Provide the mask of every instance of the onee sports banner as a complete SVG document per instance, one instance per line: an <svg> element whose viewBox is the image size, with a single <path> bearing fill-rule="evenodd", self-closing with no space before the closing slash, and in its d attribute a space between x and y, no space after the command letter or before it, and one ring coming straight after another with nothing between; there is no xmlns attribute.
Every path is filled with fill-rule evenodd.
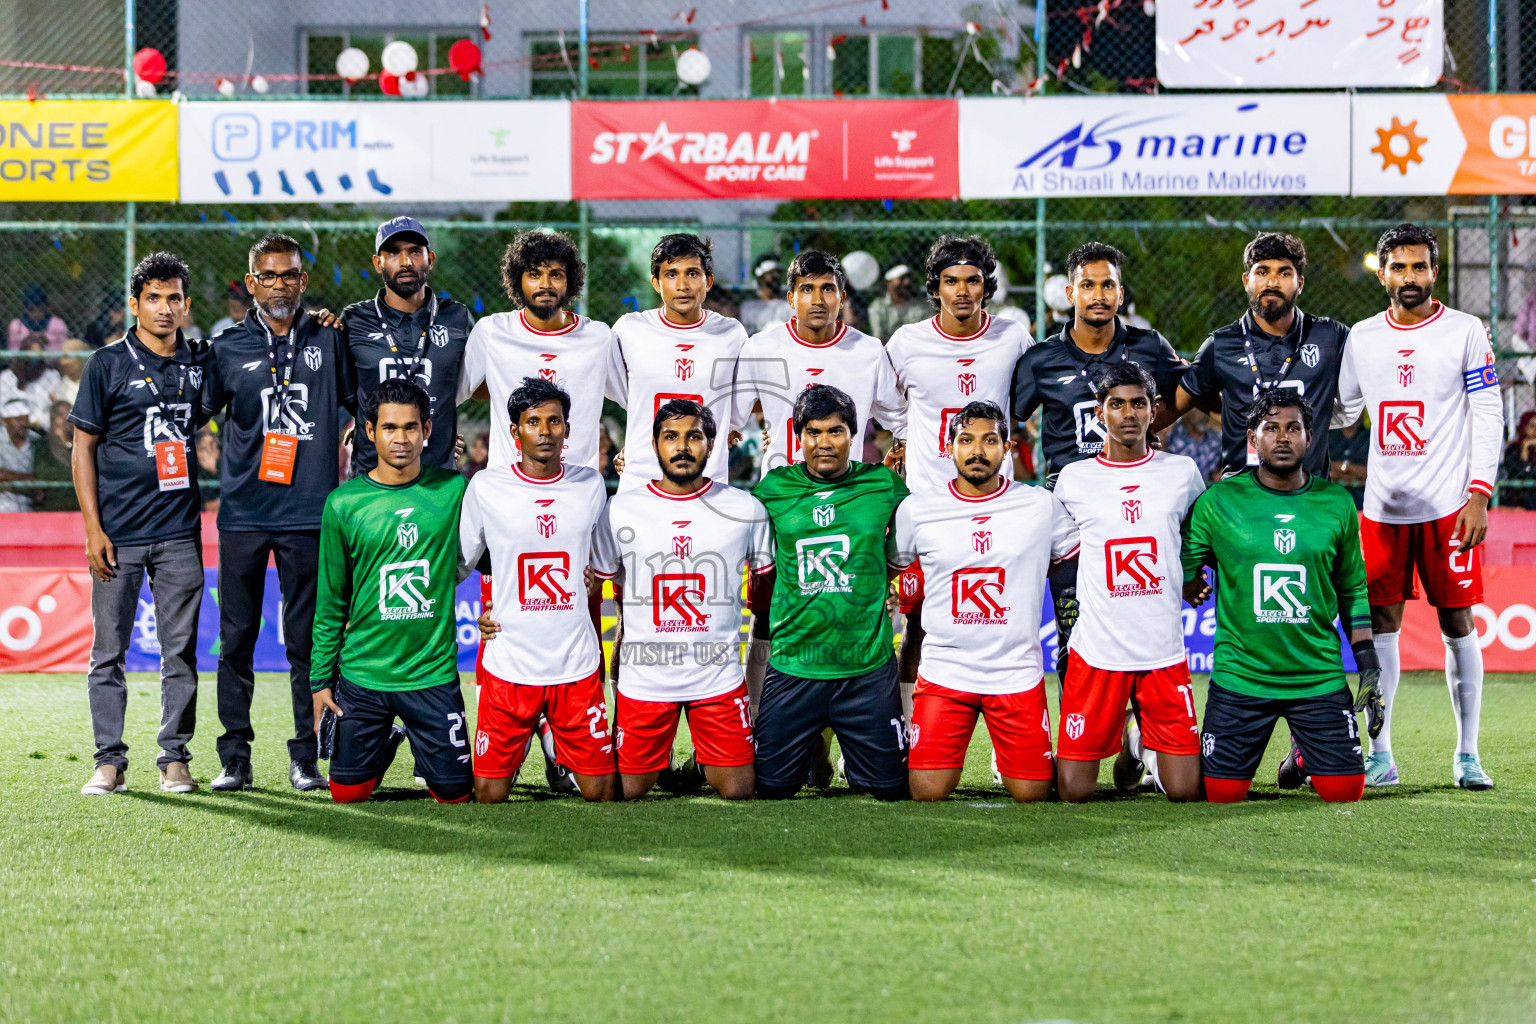
<svg viewBox="0 0 1536 1024"><path fill-rule="evenodd" d="M177 197L177 107L168 101L39 101L0 102L0 201L175 201Z"/></svg>
<svg viewBox="0 0 1536 1024"><path fill-rule="evenodd" d="M1354 96L1353 191L1357 195L1536 194L1536 94L1498 94L1485 96L1428 94L1370 94Z"/></svg>

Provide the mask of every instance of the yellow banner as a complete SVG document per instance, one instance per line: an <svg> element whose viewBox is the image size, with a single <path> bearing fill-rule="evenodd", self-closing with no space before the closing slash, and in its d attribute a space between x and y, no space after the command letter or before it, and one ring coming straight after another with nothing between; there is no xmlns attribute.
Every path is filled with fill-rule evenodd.
<svg viewBox="0 0 1536 1024"><path fill-rule="evenodd" d="M176 104L165 101L39 101L0 102L0 201L175 201L178 196L178 137Z"/></svg>

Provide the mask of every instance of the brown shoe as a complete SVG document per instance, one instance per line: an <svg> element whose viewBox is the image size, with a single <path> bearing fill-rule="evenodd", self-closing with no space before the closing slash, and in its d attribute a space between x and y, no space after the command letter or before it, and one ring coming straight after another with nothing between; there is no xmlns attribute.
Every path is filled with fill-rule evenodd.
<svg viewBox="0 0 1536 1024"><path fill-rule="evenodd" d="M115 793L123 793L126 789L126 782L124 773L112 765L102 765L97 767L94 773L80 791L82 795L93 796L111 795Z"/></svg>
<svg viewBox="0 0 1536 1024"><path fill-rule="evenodd" d="M163 791L171 793L189 793L198 790L198 784L191 774L185 762L170 762L161 771L160 787Z"/></svg>

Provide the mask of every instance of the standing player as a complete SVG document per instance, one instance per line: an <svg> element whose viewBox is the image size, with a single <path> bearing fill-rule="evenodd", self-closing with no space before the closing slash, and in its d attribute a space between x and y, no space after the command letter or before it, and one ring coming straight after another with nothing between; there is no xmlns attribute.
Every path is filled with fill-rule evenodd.
<svg viewBox="0 0 1536 1024"><path fill-rule="evenodd" d="M947 447L952 416L970 402L988 402L1004 409L1010 408L1010 385L1014 368L1033 341L1028 329L1016 321L994 318L983 308L996 289L997 260L990 246L976 235L964 239L944 234L933 244L927 259L927 294L938 313L929 320L897 328L886 349L897 377L897 389L907 405L905 431L896 432L909 443L903 446L907 485L914 491L948 487L956 469ZM1011 458L1002 466L1003 479L1013 478Z"/></svg>
<svg viewBox="0 0 1536 1024"><path fill-rule="evenodd" d="M978 714L984 715L1003 783L1017 802L1038 801L1048 797L1054 772L1038 625L1050 560L1076 546L1063 509L1048 491L1016 483L1001 474L1011 457L1007 414L995 403L973 401L952 417L946 446L958 475L944 487L914 492L896 511L894 569L920 572L927 596L921 600L922 666L913 699L908 778L914 800L943 800L958 786Z"/></svg>
<svg viewBox="0 0 1536 1024"><path fill-rule="evenodd" d="M1111 363L1097 382L1095 419L1104 426L1104 451L1092 459L1074 461L1062 469L1054 490L1080 537L1080 571L1076 591L1081 610L1070 640L1072 653L1063 682L1057 761L1058 790L1063 800L1076 803L1094 796L1101 760L1119 753L1115 774L1116 788L1131 789L1141 780L1139 751L1121 747L1127 701L1134 705L1142 744L1157 753L1153 777L1172 801L1196 801L1200 793L1199 739L1182 625L1181 523L1205 485L1197 465L1187 457L1151 450L1147 444L1157 399L1155 379L1135 361Z"/></svg>
<svg viewBox="0 0 1536 1024"><path fill-rule="evenodd" d="M570 769L585 800L612 800L614 757L601 679L601 647L589 609L584 580L589 564L595 577L610 579L614 570L610 557L593 550L607 497L601 474L590 467L562 462L572 399L555 383L532 376L508 396L507 415L517 434L518 460L510 465L494 462L474 477L464 502L460 531L463 565L476 566L487 552L497 570L485 617L507 631L484 644L475 742L474 789L477 803L505 802L542 715L548 720L560 764Z"/></svg>
<svg viewBox="0 0 1536 1024"><path fill-rule="evenodd" d="M327 498L321 527L320 560L311 675L315 729L327 708L338 717L329 779L332 798L339 803L365 801L383 779L403 738L409 738L418 771L436 801L452 804L468 800L472 789L467 724L458 675L455 604L459 546L459 515L467 481L454 471L422 463L432 430L429 395L412 380L388 377L372 389L362 409L367 440L380 456L373 469L344 483Z"/></svg>
<svg viewBox="0 0 1536 1024"><path fill-rule="evenodd" d="M530 376L557 385L569 395L570 413L562 457L565 464L599 470L600 423L612 343L610 327L568 310L583 290L586 270L574 241L562 234L534 230L520 233L508 244L501 263L502 284L516 309L480 319L469 338L459 399L489 400L491 421L489 465L506 467L518 463L517 433L506 415L511 394Z"/></svg>
<svg viewBox="0 0 1536 1024"><path fill-rule="evenodd" d="M428 393L431 404L430 415L435 428L423 457L426 465L454 469L461 368L474 319L466 305L436 294L428 285L436 257L424 228L415 218L400 216L378 225L373 266L385 284L373 298L350 305L341 314L352 362L359 407L382 380L397 377L414 381ZM353 434L352 476L363 475L376 464L376 454L362 429ZM332 322L327 315L316 315L328 327Z"/></svg>
<svg viewBox="0 0 1536 1024"><path fill-rule="evenodd" d="M750 572L757 598L773 562L772 536L764 507L749 493L710 479L705 473L718 432L710 409L692 400L673 399L661 406L653 420L653 454L661 474L644 487L620 491L609 505L604 539L613 549L621 566L623 639L613 658L623 666L616 685L618 761L626 800L644 795L668 767L681 712L686 712L695 757L682 771L697 772L725 799L744 799L753 796L755 755L748 693L738 652L744 572Z"/></svg>
<svg viewBox="0 0 1536 1024"><path fill-rule="evenodd" d="M1416 599L1415 570L1437 612L1446 654L1446 676L1459 737L1452 765L1456 786L1476 790L1492 789L1494 783L1481 767L1477 747L1484 668L1471 608L1482 600L1480 551L1503 438L1503 414L1493 356L1484 325L1475 317L1449 308L1430 297L1438 274L1438 245L1430 230L1406 223L1384 233L1378 242L1379 278L1388 293L1391 308L1356 325L1344 359L1334 426L1349 426L1367 408L1373 428L1370 470L1367 476L1362 531L1376 649L1381 662L1386 721L1366 764L1367 785L1393 785L1399 781L1390 746L1390 715L1400 673L1399 637L1406 600Z"/></svg>
<svg viewBox="0 0 1536 1024"><path fill-rule="evenodd" d="M1288 387L1263 390L1249 412L1249 441L1260 456L1257 468L1213 485L1196 500L1188 521L1182 553L1185 599L1198 606L1209 593L1202 566L1214 565L1217 591L1215 657L1201 736L1206 794L1213 803L1243 800L1279 717L1285 717L1315 790L1327 802L1360 800L1365 781L1355 712L1367 709L1373 731L1380 725L1379 669L1372 644L1356 513L1349 492L1305 471L1303 463L1312 435L1312 412L1305 399ZM1358 700L1352 703L1345 680L1335 619L1345 626L1361 675Z"/></svg>
<svg viewBox="0 0 1536 1024"><path fill-rule="evenodd" d="M748 336L738 321L706 310L702 304L714 283L711 242L690 233L665 235L651 252L651 285L662 298L662 308L625 314L613 327L609 386L630 415L624 446L624 470L619 491L643 490L662 475L652 443L642 432L663 405L674 400L693 400L709 409L714 422L728 424L732 416L732 388L738 356ZM730 442L712 448L704 476L724 486L728 483Z"/></svg>
<svg viewBox="0 0 1536 1024"><path fill-rule="evenodd" d="M761 468L764 478L772 470L806 461L793 420L797 399L808 386L820 383L837 389L852 400L854 420L848 427L855 438L861 439L869 418L899 434L905 421L904 404L897 390L894 371L881 340L846 326L839 317L848 300L846 275L840 263L827 253L808 249L797 255L788 268L788 301L794 313L789 320L754 335L744 344L737 364L734 423L745 424L755 405L760 405L768 440Z"/></svg>
<svg viewBox="0 0 1536 1024"><path fill-rule="evenodd" d="M810 780L813 756L823 729L830 726L839 737L849 783L887 801L908 797L905 725L897 683L890 617L886 610L887 563L895 554L890 531L898 504L910 493L901 478L883 466L851 461L851 447L864 419L852 399L836 388L815 383L798 394L792 423L806 461L770 470L753 492L768 511L775 537L775 575L769 615L754 616L753 636L772 641L756 724L758 796L775 799L790 797Z"/></svg>

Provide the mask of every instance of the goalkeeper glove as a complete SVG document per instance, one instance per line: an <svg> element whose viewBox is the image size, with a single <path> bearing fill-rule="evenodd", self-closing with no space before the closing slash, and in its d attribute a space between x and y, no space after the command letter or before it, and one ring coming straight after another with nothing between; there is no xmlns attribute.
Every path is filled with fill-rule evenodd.
<svg viewBox="0 0 1536 1024"><path fill-rule="evenodd" d="M1380 686L1381 671L1378 658L1372 640L1364 640L1351 644L1359 674L1359 683L1352 711L1366 713L1369 738L1374 740L1380 733L1384 723L1385 713L1385 702Z"/></svg>

